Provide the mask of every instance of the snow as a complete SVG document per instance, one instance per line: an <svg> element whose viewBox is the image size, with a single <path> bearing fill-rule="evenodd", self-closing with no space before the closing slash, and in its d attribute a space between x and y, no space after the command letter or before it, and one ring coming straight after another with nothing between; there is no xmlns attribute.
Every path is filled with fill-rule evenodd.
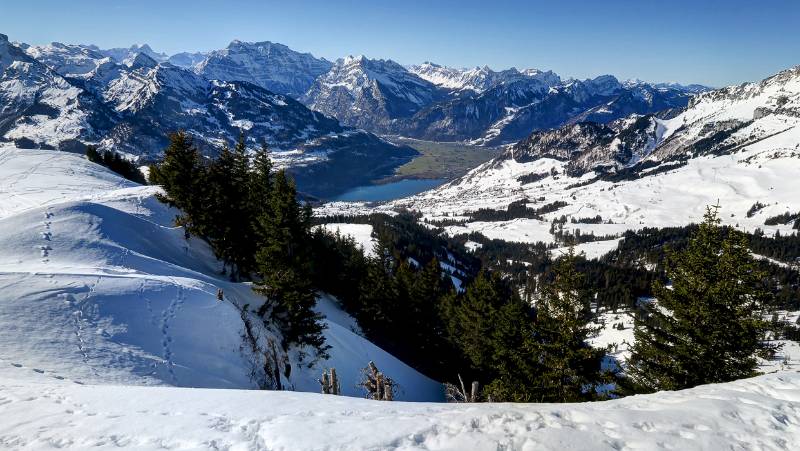
<svg viewBox="0 0 800 451"><path fill-rule="evenodd" d="M569 187L592 176L588 174L580 178L564 176L564 163L545 158L523 164L512 160L493 161L480 166L458 180L412 197L395 201L377 209L408 208L422 212L425 218L462 216L481 208L503 209L516 200L545 198L538 205L562 200L570 205L544 216L545 220L524 219L496 222L472 222L445 228L448 234L479 232L490 238L512 241L554 243L555 239L549 232L551 220L564 215L568 218L592 217L598 215L614 224L566 224L564 229L580 229L582 234L615 235L645 227L681 226L701 220L707 206L719 203L722 223L750 231L760 228L769 234L791 232L791 226L764 226L766 217L790 211L800 211L800 200L795 193L800 192L800 180L796 175L800 169L800 160L796 146L800 139L800 126L743 148L736 154L693 158L685 165L670 171L618 183L599 181L583 186ZM555 167L560 175L547 177L539 182L523 185L516 179L522 174L546 173ZM745 214L756 201L769 205L750 219ZM607 249L594 248L597 244L585 247L596 256ZM538 204L529 204L533 209Z"/></svg>
<svg viewBox="0 0 800 451"><path fill-rule="evenodd" d="M616 249L622 238L618 238L616 239L583 243L574 246L574 251L576 255L582 255L588 260L598 259L606 254ZM550 251L552 256L556 257L565 254L569 251L569 247L560 247Z"/></svg>
<svg viewBox="0 0 800 451"><path fill-rule="evenodd" d="M332 233L337 233L337 232L343 236L349 236L353 238L357 246L360 246L367 256L375 256L374 250L374 246L378 241L372 237L372 226L369 224L358 224L336 223L327 223L320 226Z"/></svg>
<svg viewBox="0 0 800 451"><path fill-rule="evenodd" d="M634 322L634 315L631 311L608 311L600 313L593 323L594 326L601 326L598 335L589 340L589 344L594 347L602 349L604 348L609 349L607 356L614 360L617 365L625 363L630 356L630 348L635 342L633 330ZM621 324L623 329L616 328ZM606 366L611 365L607 361Z"/></svg>
<svg viewBox="0 0 800 451"><path fill-rule="evenodd" d="M135 185L77 155L53 151L0 148L0 289L4 294L0 302L0 357L7 362L86 384L153 385L219 388L253 388L250 357L244 350L242 308L257 309L264 300L253 292L249 283L233 283L220 273L221 266L208 246L198 238L184 239L183 230L172 225L176 212L153 198L159 188ZM353 320L323 293L317 308L327 316L325 335L332 357L323 361L300 360L297 349L287 353L293 371L283 384L299 391L319 391L318 378L324 368L335 367L340 374L343 394L360 397L359 372L371 360L400 384L398 399L440 401L443 397L441 384L420 374L360 336ZM252 317L261 343L277 337L273 328ZM223 289L224 303L216 300L217 289Z"/></svg>
<svg viewBox="0 0 800 451"><path fill-rule="evenodd" d="M653 449L741 449L786 450L800 442L800 373L784 373L676 392L668 392L586 404L444 404L385 402L306 393L195 389L165 387L87 386L53 378L52 374L4 365L6 374L17 377L0 376L0 417L13 420L0 423L0 444L16 449L87 448L178 449L293 449L369 449L492 450L501 449L538 450Z"/></svg>

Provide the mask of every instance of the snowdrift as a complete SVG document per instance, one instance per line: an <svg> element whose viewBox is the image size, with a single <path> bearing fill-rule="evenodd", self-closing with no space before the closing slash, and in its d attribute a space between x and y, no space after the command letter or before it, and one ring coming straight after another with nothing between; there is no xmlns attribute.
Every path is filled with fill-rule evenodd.
<svg viewBox="0 0 800 451"><path fill-rule="evenodd" d="M184 238L183 230L171 225L177 212L160 203L153 197L158 188L137 186L78 156L59 152L0 148L0 347L0 375L19 366L86 384L159 385L218 388L255 388L250 376L252 364L242 349L244 332L240 309L246 305L255 308L263 302L246 283L232 283L219 274L221 267L204 241ZM303 391L319 391L317 379L324 368L335 367L341 376L343 393L358 397L360 370L370 359L400 383L399 399L437 401L443 398L441 384L425 377L361 337L353 320L338 308L335 300L323 295L318 308L329 317L325 337L332 347L331 358L309 367L309 361L299 362L296 351L289 354L294 368L286 386ZM258 327L262 340L275 335L270 327ZM224 289L225 302L216 300L217 289Z"/></svg>

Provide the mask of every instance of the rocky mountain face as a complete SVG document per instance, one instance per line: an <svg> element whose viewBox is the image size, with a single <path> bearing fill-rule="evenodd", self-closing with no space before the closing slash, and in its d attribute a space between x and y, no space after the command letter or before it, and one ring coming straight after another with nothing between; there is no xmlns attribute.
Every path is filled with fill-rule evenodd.
<svg viewBox="0 0 800 451"><path fill-rule="evenodd" d="M235 40L225 49L210 52L202 62L196 63L196 72L208 79L227 81L246 81L257 85L276 93L283 94L298 98L308 90L319 76L327 72L333 66L328 60L315 58L312 54L295 52L285 45L269 42L248 43ZM181 63L185 57L180 56Z"/></svg>
<svg viewBox="0 0 800 451"><path fill-rule="evenodd" d="M201 63L208 57L208 53L204 52L180 52L169 57L167 61L176 66L194 70Z"/></svg>
<svg viewBox="0 0 800 451"><path fill-rule="evenodd" d="M482 93L437 104L425 109L406 124L410 135L431 138L443 135L447 140L467 140L477 144L494 145L518 141L528 135L531 131L552 129L563 125L585 121L605 123L636 113L648 113L685 106L690 96L688 92L675 88L657 88L648 84L624 85L612 76L603 76L587 80L574 80L563 83L553 83L557 80L547 76L543 76L532 76L501 83Z"/></svg>
<svg viewBox="0 0 800 451"><path fill-rule="evenodd" d="M337 118L344 123L380 133L395 134L434 141L468 141L474 144L495 145L517 142L535 130L544 130L584 121L607 123L634 113L645 114L686 105L690 96L702 88L695 86L687 88L677 85L653 85L642 82L620 82L610 74L587 80L563 80L551 71L512 69L496 72L487 67L470 69L454 69L430 63L404 68L390 61L372 60L360 57L343 60L319 79L302 99L310 107Z"/></svg>
<svg viewBox="0 0 800 451"><path fill-rule="evenodd" d="M169 56L163 53L156 52L147 44L139 45L135 44L128 48L123 48L101 49L97 46L91 45L85 46L89 49L111 58L118 63L123 64L127 64L140 54L144 54L149 57L158 62L164 62L168 60Z"/></svg>
<svg viewBox="0 0 800 451"><path fill-rule="evenodd" d="M757 83L751 83L700 93L690 99L686 108L676 114L668 110L663 114L633 115L604 124L597 122L580 122L551 130L535 132L508 150L499 160L512 159L518 162L528 162L543 158L553 158L568 162L568 172L575 177L592 171L611 177L620 172L641 173L661 164L701 156L727 154L795 129L800 118L800 65ZM643 100L649 99L653 105L664 105L657 97L665 89L637 84L633 93ZM596 119L596 111L584 117L590 120Z"/></svg>
<svg viewBox="0 0 800 451"><path fill-rule="evenodd" d="M616 247L625 231L680 226L700 221L708 206L719 205L722 224L748 231L760 230L767 235L794 233L792 215L800 209L800 111L800 65L758 82L699 93L689 99L687 107L650 114L635 114L608 122L578 122L547 130L536 131L494 159L479 166L463 176L435 189L381 206L385 210L414 209L422 218L441 224L450 236L479 232L488 238L527 243L541 242L563 247L572 241L563 236L581 237L576 252L587 252L587 258L598 258ZM482 209L497 210L497 215L478 214ZM350 214L364 214L357 207L345 209ZM327 211L328 215L340 209L332 203ZM613 83L604 84L610 93L614 92Z"/></svg>
<svg viewBox="0 0 800 451"><path fill-rule="evenodd" d="M374 60L359 56L339 59L328 72L317 79L301 100L311 108L337 118L345 124L377 132L387 133L392 131L394 122L412 117L420 109L442 98L444 93L432 83L423 79L391 60Z"/></svg>
<svg viewBox="0 0 800 451"><path fill-rule="evenodd" d="M231 143L244 131L252 147L268 143L278 165L290 168L296 175L300 188L309 194L325 197L390 174L392 169L417 154L412 149L391 144L369 133L345 127L336 120L309 109L289 96L275 93L251 82L210 80L191 70L155 60L146 51L126 58L123 65L108 53L88 47L57 44L23 49L12 44L2 35L0 42L0 141L15 141L20 148L57 148L83 153L87 142L137 156L145 161L157 157L166 145L168 133L181 129L190 132L204 153L213 154L225 143Z"/></svg>
<svg viewBox="0 0 800 451"><path fill-rule="evenodd" d="M66 79L40 62L26 54L22 49L10 43L5 35L0 35L0 140L16 142L19 147L31 147L71 149L79 139L97 140L113 126L113 113L93 96L72 84Z"/></svg>

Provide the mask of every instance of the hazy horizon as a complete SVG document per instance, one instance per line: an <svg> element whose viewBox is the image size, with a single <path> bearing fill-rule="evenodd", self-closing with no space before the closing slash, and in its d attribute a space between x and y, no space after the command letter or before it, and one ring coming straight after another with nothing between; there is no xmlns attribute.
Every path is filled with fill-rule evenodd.
<svg viewBox="0 0 800 451"><path fill-rule="evenodd" d="M566 78L589 78L609 73L621 79L640 79L652 82L698 83L716 87L757 80L800 63L800 33L795 33L800 14L800 3L787 0L767 0L756 5L742 0L694 2L675 0L668 7L654 3L619 0L604 2L574 1L567 5L513 0L498 0L489 5L475 0L428 3L416 1L397 3L358 0L344 4L314 0L286 2L244 0L222 4L206 0L163 2L148 0L108 5L98 0L83 0L66 3L49 0L34 0L2 6L0 33L7 34L11 40L37 45L59 42L71 44L93 44L105 49L146 43L157 52L170 54L222 49L235 39L248 42L271 41L333 61L351 54L393 60L405 65L428 61L450 67L533 68L553 71Z"/></svg>

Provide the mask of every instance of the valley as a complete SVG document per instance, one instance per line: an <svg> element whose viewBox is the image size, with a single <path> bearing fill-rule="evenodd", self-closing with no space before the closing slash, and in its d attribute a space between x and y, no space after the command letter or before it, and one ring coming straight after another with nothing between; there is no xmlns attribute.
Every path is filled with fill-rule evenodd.
<svg viewBox="0 0 800 451"><path fill-rule="evenodd" d="M408 450L538 450L721 449L787 451L800 441L800 71L789 32L776 41L762 23L784 23L791 14L730 4L718 15L687 2L692 21L665 7L578 4L442 5L261 4L253 1L211 9L183 0L99 8L78 0L65 11L51 4L37 14L16 3L2 7L0 37L0 449ZM745 46L732 31L752 27ZM137 36L151 41L127 46Z"/></svg>

